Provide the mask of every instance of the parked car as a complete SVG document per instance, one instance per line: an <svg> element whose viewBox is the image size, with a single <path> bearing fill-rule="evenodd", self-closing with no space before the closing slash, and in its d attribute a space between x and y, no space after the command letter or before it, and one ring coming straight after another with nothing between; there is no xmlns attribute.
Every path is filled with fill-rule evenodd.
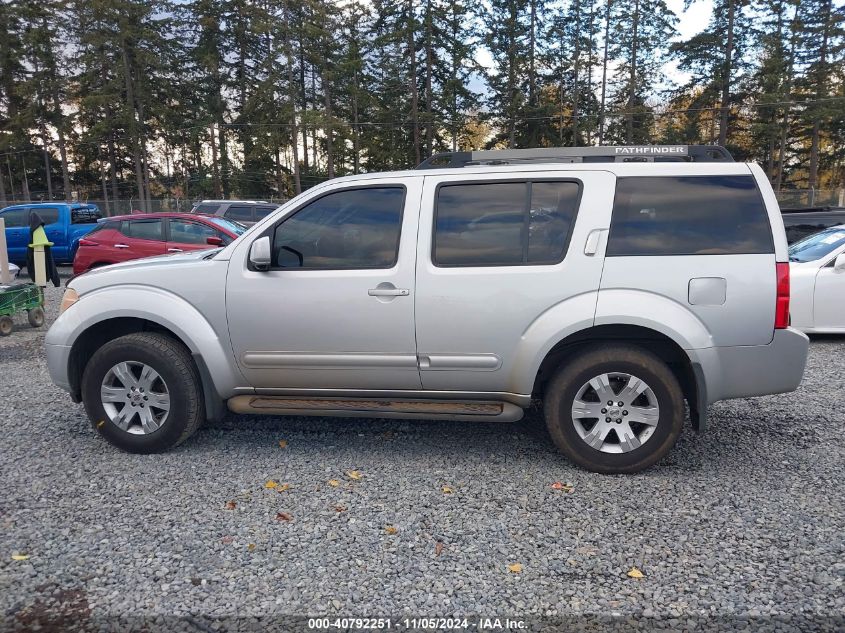
<svg viewBox="0 0 845 633"><path fill-rule="evenodd" d="M270 203L263 201L237 200L203 200L191 209L191 213L199 213L218 216L250 226L261 220L278 208L279 204Z"/></svg>
<svg viewBox="0 0 845 633"><path fill-rule="evenodd" d="M18 276L20 272L20 268L16 265L13 263L9 262L9 271L11 279L13 280L17 279Z"/></svg>
<svg viewBox="0 0 845 633"><path fill-rule="evenodd" d="M95 429L117 447L140 454L164 450L186 440L205 419L221 417L226 406L235 413L515 421L535 400L541 400L551 437L562 452L585 468L604 473L636 472L655 463L671 449L682 430L686 399L695 429L705 430L708 405L720 400L792 391L802 378L808 347L808 336L789 326L789 269L787 245L777 200L761 167L733 162L710 147L640 147L632 148L574 148L455 153L439 161L446 167L336 178L303 192L223 249L108 267L74 279L63 297L62 312L46 336L48 366L54 382L83 402ZM651 159L669 152L685 160L659 162Z"/></svg>
<svg viewBox="0 0 845 633"><path fill-rule="evenodd" d="M785 227L788 243L792 244L808 236L830 227L845 223L845 208L837 207L814 207L802 209L786 209L782 211L782 217Z"/></svg>
<svg viewBox="0 0 845 633"><path fill-rule="evenodd" d="M178 213L157 213L153 214L115 216L101 220L98 226L81 240L73 264L74 274L80 274L94 268L135 259L224 246L228 245L246 230L244 226L224 218Z"/></svg>
<svg viewBox="0 0 845 633"><path fill-rule="evenodd" d="M824 230L793 244L789 249L791 273L791 325L807 333L845 333L845 223Z"/></svg>
<svg viewBox="0 0 845 633"><path fill-rule="evenodd" d="M35 203L5 207L0 211L0 216L5 220L7 247L10 261L20 264L26 263L26 253L29 240L29 219L31 210L37 212L45 224L45 231L48 238L53 244L51 250L55 263L69 263L73 261L80 238L94 229L102 215L96 205L73 203Z"/></svg>

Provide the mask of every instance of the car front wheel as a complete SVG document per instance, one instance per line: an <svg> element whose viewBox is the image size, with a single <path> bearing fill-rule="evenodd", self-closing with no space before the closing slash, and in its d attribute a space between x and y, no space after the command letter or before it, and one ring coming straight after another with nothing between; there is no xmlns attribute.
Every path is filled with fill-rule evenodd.
<svg viewBox="0 0 845 633"><path fill-rule="evenodd" d="M602 473L634 473L653 465L671 449L680 435L684 414L682 390L675 375L660 358L641 348L625 345L606 345L586 351L561 368L550 382L545 394L545 417L550 434L557 447L574 462L591 471Z"/></svg>
<svg viewBox="0 0 845 633"><path fill-rule="evenodd" d="M155 333L133 333L110 341L96 351L85 368L82 380L82 398L88 415L97 430L113 445L131 453L151 453L164 451L181 443L193 434L205 418L202 388L197 371L188 351L178 342L167 336Z"/></svg>

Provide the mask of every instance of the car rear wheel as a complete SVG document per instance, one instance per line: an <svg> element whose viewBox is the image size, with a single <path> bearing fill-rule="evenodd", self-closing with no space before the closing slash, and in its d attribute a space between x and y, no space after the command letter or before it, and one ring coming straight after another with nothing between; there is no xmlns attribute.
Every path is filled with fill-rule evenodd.
<svg viewBox="0 0 845 633"><path fill-rule="evenodd" d="M653 465L669 451L678 439L683 425L683 394L677 379L667 365L656 356L641 348L624 345L605 345L585 352L561 368L550 382L545 394L545 417L550 434L557 447L574 462L591 471L603 473L634 473Z"/></svg>
<svg viewBox="0 0 845 633"><path fill-rule="evenodd" d="M85 368L82 381L82 397L88 415L95 427L109 442L126 451L136 453L151 453L164 451L183 442L198 429L205 417L201 383L195 366L187 350L178 342L167 336L154 333L134 333L112 340L96 351Z"/></svg>

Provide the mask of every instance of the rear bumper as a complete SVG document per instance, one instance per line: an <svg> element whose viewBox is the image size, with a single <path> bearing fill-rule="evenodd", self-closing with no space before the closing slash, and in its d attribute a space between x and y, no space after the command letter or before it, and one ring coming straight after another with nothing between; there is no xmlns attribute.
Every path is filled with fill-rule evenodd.
<svg viewBox="0 0 845 633"><path fill-rule="evenodd" d="M792 392L798 387L803 377L809 345L809 338L796 328L776 329L772 342L767 345L751 346L716 347L689 351L693 364L699 366L706 386L706 405L720 400Z"/></svg>

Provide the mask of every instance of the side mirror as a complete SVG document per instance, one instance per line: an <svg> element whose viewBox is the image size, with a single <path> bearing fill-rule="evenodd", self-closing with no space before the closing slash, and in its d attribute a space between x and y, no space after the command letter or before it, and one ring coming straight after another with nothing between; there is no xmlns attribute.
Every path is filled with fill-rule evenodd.
<svg viewBox="0 0 845 633"><path fill-rule="evenodd" d="M250 247L249 260L252 266L259 271L264 271L268 270L271 264L271 248L269 236L264 236L255 240Z"/></svg>
<svg viewBox="0 0 845 633"><path fill-rule="evenodd" d="M836 257L834 264L834 271L840 273L845 271L845 253L841 253Z"/></svg>
<svg viewBox="0 0 845 633"><path fill-rule="evenodd" d="M217 236L209 236L206 241L208 245L217 246L223 246L223 240L221 237Z"/></svg>

